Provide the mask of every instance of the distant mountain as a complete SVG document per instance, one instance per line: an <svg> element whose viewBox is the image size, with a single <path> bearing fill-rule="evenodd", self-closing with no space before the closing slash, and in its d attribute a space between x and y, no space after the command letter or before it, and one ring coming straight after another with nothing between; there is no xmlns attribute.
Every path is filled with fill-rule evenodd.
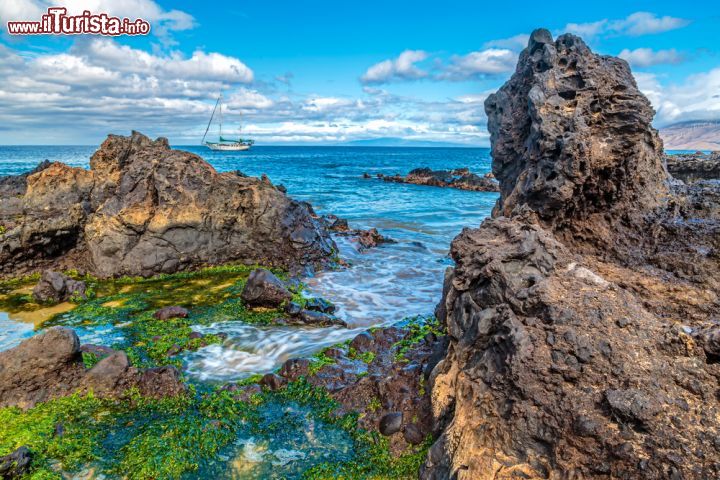
<svg viewBox="0 0 720 480"><path fill-rule="evenodd" d="M720 120L712 120L710 121L689 121L673 124L660 129L660 135L663 140L665 150L720 150Z"/></svg>
<svg viewBox="0 0 720 480"><path fill-rule="evenodd" d="M392 137L384 137L382 138L378 138L358 140L341 143L340 146L354 146L377 147L439 147L472 148L480 148L480 146L448 142L417 140L410 140Z"/></svg>

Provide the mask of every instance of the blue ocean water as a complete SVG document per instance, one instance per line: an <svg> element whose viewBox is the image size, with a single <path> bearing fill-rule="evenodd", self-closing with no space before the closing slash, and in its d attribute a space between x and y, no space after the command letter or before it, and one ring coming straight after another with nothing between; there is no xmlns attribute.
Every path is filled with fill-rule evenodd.
<svg viewBox="0 0 720 480"><path fill-rule="evenodd" d="M439 169L466 167L479 174L489 172L491 163L489 149L461 148L303 147L282 147L258 146L247 152L214 152L200 146L175 147L199 154L220 171L239 170L250 176L267 175L274 184L284 184L290 196L310 202L319 214L334 214L347 219L353 228L374 228L396 241L362 253L343 238L337 238L341 256L352 265L347 269L320 273L306 280L312 293L329 299L339 306L339 313L351 326L359 328L393 322L412 315L432 313L440 296L444 270L453 263L448 256L450 241L465 227L476 227L488 216L497 197L495 193L473 192L444 188L398 184L362 178L363 173L405 174L418 166ZM232 337L225 345L208 347L188 357L190 372L204 379L229 379L259 371L269 371L290 356L308 353L351 336L355 332L330 329L301 330L256 328L234 322L210 326L213 331L224 331ZM0 175L21 173L32 168L45 158L75 166L87 167L95 147L79 146L0 146ZM32 334L32 329L5 319L13 325L4 331L20 331L23 336ZM20 335L11 335L4 341L0 337L0 350L18 342Z"/></svg>

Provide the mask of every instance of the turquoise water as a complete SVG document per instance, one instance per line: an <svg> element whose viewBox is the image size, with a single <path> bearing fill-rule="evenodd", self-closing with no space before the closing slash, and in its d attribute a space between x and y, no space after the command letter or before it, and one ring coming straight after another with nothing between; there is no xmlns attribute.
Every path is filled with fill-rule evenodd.
<svg viewBox="0 0 720 480"><path fill-rule="evenodd" d="M248 152L214 152L199 146L180 147L201 155L219 171L238 170L252 176L267 175L273 183L284 185L292 197L310 202L319 214L334 214L347 219L353 228L375 228L397 242L362 253L343 238L337 238L341 256L351 264L351 268L330 272L323 272L306 279L312 294L325 297L339 306L339 313L353 328L349 330L335 328L325 329L260 328L233 322L224 322L204 327L208 332L226 332L230 338L222 345L214 345L187 356L188 371L200 380L232 380L256 373L271 371L289 357L307 354L355 335L359 328L395 322L407 316L432 313L440 296L444 270L453 263L448 256L450 241L465 227L477 227L490 212L498 194L392 183L362 178L363 173L404 174L417 167L440 169L467 167L480 174L491 171L489 149L439 148L321 147L256 147ZM31 169L44 158L86 168L95 147L50 146L0 147L0 174L15 174ZM7 348L32 333L26 325L18 325L0 312L0 349ZM99 341L95 332L80 332L89 341ZM12 340L7 336L9 331L17 331Z"/></svg>

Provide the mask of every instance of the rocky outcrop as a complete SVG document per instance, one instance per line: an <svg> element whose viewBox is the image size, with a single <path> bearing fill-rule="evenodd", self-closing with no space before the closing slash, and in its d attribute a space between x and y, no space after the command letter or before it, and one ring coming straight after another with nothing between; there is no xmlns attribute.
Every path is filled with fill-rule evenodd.
<svg viewBox="0 0 720 480"><path fill-rule="evenodd" d="M498 183L494 179L493 174L488 174L481 176L471 172L467 168L463 168L451 170L433 170L429 168L418 168L409 172L407 176L377 174L376 177L387 182L403 183L428 186L445 187L474 191L495 192L499 191ZM373 177L366 173L363 177L368 179Z"/></svg>
<svg viewBox="0 0 720 480"><path fill-rule="evenodd" d="M79 339L73 330L65 327L54 327L23 342L16 347L0 352L0 407L15 406L30 408L37 403L79 391L92 391L100 397L118 397L134 386L145 396L152 397L176 396L186 392L177 370L172 367L165 367L143 370L131 366L125 353L121 351L115 351L106 356L90 369L86 369L82 361Z"/></svg>
<svg viewBox="0 0 720 480"><path fill-rule="evenodd" d="M701 180L720 180L720 152L714 152L707 154L701 152L697 152L693 154L680 154L666 155L666 163L669 173L674 177L688 183L692 183Z"/></svg>
<svg viewBox="0 0 720 480"><path fill-rule="evenodd" d="M237 261L275 266L294 270L313 269L330 259L334 245L308 204L292 200L267 180L246 177L236 172L218 173L198 155L170 148L166 139L152 140L134 131L131 137L110 135L90 160L90 171L55 162L30 176L1 180L0 189L14 189L12 199L4 194L0 202L0 223L6 231L0 238L0 273L15 274L50 266L78 268L105 277L127 274L147 276L158 273L168 273L203 265Z"/></svg>
<svg viewBox="0 0 720 480"><path fill-rule="evenodd" d="M486 101L495 175L502 191L491 218L475 229L465 229L452 243L451 254L457 265L448 277L437 313L446 325L450 341L448 352L431 374L433 416L441 434L431 449L421 475L424 479L595 478L699 479L720 477L720 399L718 392L720 365L713 354L720 314L720 189L709 185L673 185L664 170L662 145L650 123L654 114L647 99L639 92L625 61L592 53L580 38L566 34L553 41L548 30L534 31L511 79Z"/></svg>
<svg viewBox="0 0 720 480"><path fill-rule="evenodd" d="M86 299L86 284L82 281L72 279L61 273L47 270L43 272L40 280L33 289L33 296L35 300L41 303L55 303L72 299Z"/></svg>
<svg viewBox="0 0 720 480"><path fill-rule="evenodd" d="M241 297L245 304L250 307L257 307L276 308L288 302L292 299L292 294L283 282L268 270L264 269L256 269L251 272L241 293Z"/></svg>

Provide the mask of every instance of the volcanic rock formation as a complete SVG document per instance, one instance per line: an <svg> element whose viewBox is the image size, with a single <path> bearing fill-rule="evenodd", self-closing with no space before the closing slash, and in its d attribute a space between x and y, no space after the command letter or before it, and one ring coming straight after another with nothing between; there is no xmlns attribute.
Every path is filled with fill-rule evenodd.
<svg viewBox="0 0 720 480"><path fill-rule="evenodd" d="M499 187L497 182L493 179L493 175L487 174L482 177L474 173L470 172L468 168L462 168L451 170L434 170L426 167L424 168L417 168L409 172L407 176L376 174L377 178L387 182L402 183L429 186L446 187L472 191L497 192ZM364 173L364 178L372 178L368 173Z"/></svg>
<svg viewBox="0 0 720 480"><path fill-rule="evenodd" d="M662 144L651 124L653 109L637 87L626 61L592 53L579 37L565 34L554 41L547 30L534 31L511 79L486 101L495 177L500 181L501 196L491 217L476 229L465 229L452 243L451 253L457 265L447 278L437 315L445 322L450 340L448 353L431 374L433 414L441 435L430 451L421 476L426 479L585 478L720 478L720 365L716 351L720 330L720 189L715 185L673 185L663 167Z"/></svg>
<svg viewBox="0 0 720 480"><path fill-rule="evenodd" d="M14 274L50 267L69 267L82 269L103 277L127 274L147 276L158 273L169 273L201 265L237 261L262 264L297 270L316 267L327 261L335 246L308 204L292 200L267 180L246 177L236 172L218 173L198 155L170 148L165 138L154 140L134 131L131 137L110 135L90 159L90 171L53 162L32 175L0 179L0 223L6 232L0 235L0 274Z"/></svg>
<svg viewBox="0 0 720 480"><path fill-rule="evenodd" d="M666 155L666 161L667 169L672 176L685 182L690 183L701 180L720 180L720 152L716 151L709 154L699 152L692 154L684 154Z"/></svg>

